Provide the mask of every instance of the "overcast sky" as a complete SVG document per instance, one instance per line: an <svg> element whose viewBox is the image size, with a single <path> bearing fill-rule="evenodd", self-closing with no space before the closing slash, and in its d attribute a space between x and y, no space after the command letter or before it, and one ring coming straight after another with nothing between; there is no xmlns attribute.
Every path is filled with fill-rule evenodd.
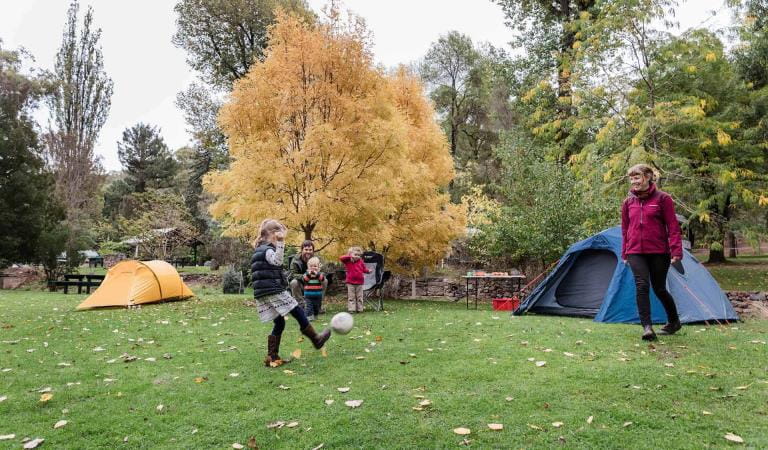
<svg viewBox="0 0 768 450"><path fill-rule="evenodd" d="M106 72L114 80L114 93L109 117L101 133L96 150L108 170L118 170L117 145L123 130L140 122L160 127L162 136L172 150L188 144L189 140L182 114L174 104L176 94L196 78L185 62L185 53L172 45L171 38L175 31L174 0L81 0L81 14L89 4L94 8L94 22L102 31L102 43ZM506 46L512 38L511 30L504 26L504 17L500 8L489 0L346 0L346 6L364 18L373 34L376 61L389 67L418 60L441 34L455 30L468 35L476 42L489 42L497 46ZM69 2L65 0L0 0L0 38L5 49L24 47L35 57L37 67L52 69L61 38ZM689 0L679 8L677 18L683 30L692 26L723 27L729 22L730 12L722 6L723 0ZM319 11L327 0L307 0L312 8Z"/></svg>

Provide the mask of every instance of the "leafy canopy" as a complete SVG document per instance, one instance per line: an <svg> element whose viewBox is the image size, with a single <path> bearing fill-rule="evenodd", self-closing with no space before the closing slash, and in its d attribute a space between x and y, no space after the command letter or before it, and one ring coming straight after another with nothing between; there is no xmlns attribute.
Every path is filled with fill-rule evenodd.
<svg viewBox="0 0 768 450"><path fill-rule="evenodd" d="M454 174L444 135L434 120L434 111L424 97L421 84L403 69L389 76L374 68L364 23L353 15L344 21L337 9L330 9L327 22L311 24L298 17L280 12L269 36L270 45L263 62L254 63L248 75L236 83L229 102L222 108L220 123L228 139L232 161L230 168L209 174L204 185L217 198L210 211L227 229L229 234L253 237L262 218L273 216L301 234L292 240L315 239L319 247L338 253L355 243L386 252L402 270L413 271L442 257L451 239L462 231L465 217L461 208L451 204L443 190Z"/></svg>

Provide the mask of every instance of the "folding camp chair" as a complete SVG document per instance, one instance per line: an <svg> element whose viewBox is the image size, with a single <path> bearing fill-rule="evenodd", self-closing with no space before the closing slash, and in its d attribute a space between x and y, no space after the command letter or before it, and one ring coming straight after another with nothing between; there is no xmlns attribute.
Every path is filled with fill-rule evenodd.
<svg viewBox="0 0 768 450"><path fill-rule="evenodd" d="M391 276L391 271L384 271L384 258L382 254L370 251L362 253L362 259L365 265L372 272L364 275L363 294L364 302L377 311L383 310L383 287L385 283Z"/></svg>

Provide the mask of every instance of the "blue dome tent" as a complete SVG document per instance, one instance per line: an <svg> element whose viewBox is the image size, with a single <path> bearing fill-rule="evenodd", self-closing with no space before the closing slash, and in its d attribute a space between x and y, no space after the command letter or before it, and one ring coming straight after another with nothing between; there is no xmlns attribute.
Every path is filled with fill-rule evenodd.
<svg viewBox="0 0 768 450"><path fill-rule="evenodd" d="M621 261L621 227L615 227L603 231L571 246L562 257L556 267L531 293L513 314L520 315L528 312L569 316L593 317L596 322L617 323L639 323L635 297L635 287L631 268ZM667 288L674 298L682 323L710 321L738 320L738 316L720 287L703 265L685 249L681 266L671 267L667 279ZM662 304L651 290L652 322L663 323L667 320Z"/></svg>

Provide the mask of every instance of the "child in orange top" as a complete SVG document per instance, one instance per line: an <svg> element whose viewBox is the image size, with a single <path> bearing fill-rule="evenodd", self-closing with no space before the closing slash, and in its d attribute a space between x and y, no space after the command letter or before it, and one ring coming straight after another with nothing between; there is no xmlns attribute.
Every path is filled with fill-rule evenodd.
<svg viewBox="0 0 768 450"><path fill-rule="evenodd" d="M360 247L351 247L346 255L340 256L340 261L344 264L346 271L346 282L348 289L348 304L347 308L350 313L363 312L363 294L364 274L372 271L366 267L361 258L363 252Z"/></svg>

